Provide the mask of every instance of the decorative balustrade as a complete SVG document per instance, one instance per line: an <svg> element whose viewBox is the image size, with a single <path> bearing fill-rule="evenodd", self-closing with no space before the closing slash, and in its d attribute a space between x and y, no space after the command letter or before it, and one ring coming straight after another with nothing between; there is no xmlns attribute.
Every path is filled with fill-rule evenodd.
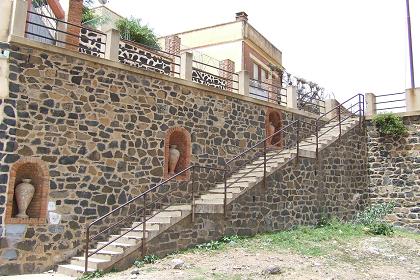
<svg viewBox="0 0 420 280"><path fill-rule="evenodd" d="M179 77L180 71L180 56L169 53L161 50L155 49L133 42L125 40L121 40L119 43L119 49L118 58L120 62L128 65L147 70L156 72L167 75Z"/></svg>
<svg viewBox="0 0 420 280"><path fill-rule="evenodd" d="M42 2L42 9L35 7L28 9L26 2L17 0L12 12L10 34L62 47L85 54L107 59L150 71L179 78L222 90L228 91L288 107L307 111L318 114L325 112L325 103L322 96L323 90L315 84L296 78L285 72L281 72L279 81L273 80L258 81L250 79L246 71L235 72L234 62L228 59L219 62L219 66L208 64L194 60L191 53L185 52L180 54L168 52L153 48L134 42L121 39L118 30L112 29L104 33L85 26L77 25L64 21L42 11L48 11L47 2ZM26 24L17 20L26 16Z"/></svg>

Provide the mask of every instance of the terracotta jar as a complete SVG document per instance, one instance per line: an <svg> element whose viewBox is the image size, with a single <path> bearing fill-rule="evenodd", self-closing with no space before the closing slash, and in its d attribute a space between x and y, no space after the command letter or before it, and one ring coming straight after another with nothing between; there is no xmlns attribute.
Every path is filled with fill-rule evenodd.
<svg viewBox="0 0 420 280"><path fill-rule="evenodd" d="M31 183L31 179L22 179L22 183L16 186L15 191L15 195L19 212L16 216L16 217L21 218L28 218L26 211L34 195L35 189L33 185Z"/></svg>
<svg viewBox="0 0 420 280"><path fill-rule="evenodd" d="M268 140L268 144L272 144L272 138L273 138L272 136L275 132L275 126L271 123L273 122L269 122L267 130L267 134L269 134L266 136L271 136Z"/></svg>
<svg viewBox="0 0 420 280"><path fill-rule="evenodd" d="M169 175L174 175L175 173L175 169L180 157L180 152L177 148L177 145L170 145L169 154Z"/></svg>

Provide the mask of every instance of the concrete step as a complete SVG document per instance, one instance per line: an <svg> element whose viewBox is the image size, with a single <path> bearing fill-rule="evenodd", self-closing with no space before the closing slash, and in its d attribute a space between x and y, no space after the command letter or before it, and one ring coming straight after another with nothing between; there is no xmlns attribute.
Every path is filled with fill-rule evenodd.
<svg viewBox="0 0 420 280"><path fill-rule="evenodd" d="M101 259L110 261L113 260L118 257L121 253L108 250L103 249L99 251L91 256L93 258L97 259ZM89 253L92 253L96 251L96 249L91 249L90 248Z"/></svg>
<svg viewBox="0 0 420 280"><path fill-rule="evenodd" d="M101 270L106 269L111 262L112 261L102 259L92 258L94 257L89 257L88 260L88 268L91 268L95 270ZM83 257L73 257L70 264L83 267L85 266L85 258Z"/></svg>
<svg viewBox="0 0 420 280"><path fill-rule="evenodd" d="M195 204L200 205L198 204L205 205L223 205L224 203L224 199L222 198L213 198L211 199L199 199L195 201ZM227 202L228 203L232 200L230 199L228 199Z"/></svg>
<svg viewBox="0 0 420 280"><path fill-rule="evenodd" d="M227 192L230 193L237 194L243 192L241 191L245 189L246 188L227 188ZM219 193L224 193L224 188L213 188L215 189L210 189L209 192L212 193L216 193L221 194Z"/></svg>
<svg viewBox="0 0 420 280"><path fill-rule="evenodd" d="M210 194L205 194L200 196L200 199L205 200L220 199L224 199L224 193L208 193ZM231 198L230 199L234 197L233 193L229 192L226 193L227 198Z"/></svg>
<svg viewBox="0 0 420 280"><path fill-rule="evenodd" d="M119 241L121 240L116 240L118 241L115 241L103 248L104 249L110 251L118 252L119 253L123 253L125 249L133 246L133 244L123 243ZM109 242L98 242L98 244L97 248L100 248Z"/></svg>
<svg viewBox="0 0 420 280"><path fill-rule="evenodd" d="M77 277L81 276L84 272L84 266L75 265L71 264L68 264L64 265L59 265L57 271L60 274L64 274L73 277ZM94 272L95 270L96 269L88 268L88 272Z"/></svg>
<svg viewBox="0 0 420 280"><path fill-rule="evenodd" d="M191 210L191 205L186 205L187 204L183 205L176 205L170 206L164 210L167 211L181 211L182 213L183 214L187 212L190 212Z"/></svg>
<svg viewBox="0 0 420 280"><path fill-rule="evenodd" d="M142 237L133 235L130 235L130 233L127 234L123 236L117 235L112 235L109 237L113 239L112 240L116 239L118 237L121 237L116 241L120 242L134 245L140 243L142 239Z"/></svg>
<svg viewBox="0 0 420 280"><path fill-rule="evenodd" d="M182 216L182 211L171 211L166 209L160 212L155 215L156 218L159 217L165 218L180 217ZM156 212L157 211L153 212L156 213Z"/></svg>
<svg viewBox="0 0 420 280"><path fill-rule="evenodd" d="M134 236L143 237L143 227L141 226L138 227L132 230L130 229L132 228L122 228L121 230L121 234L128 232L130 233L127 233L131 236ZM156 232L156 230L150 231L146 230L145 235L146 238L148 238Z"/></svg>

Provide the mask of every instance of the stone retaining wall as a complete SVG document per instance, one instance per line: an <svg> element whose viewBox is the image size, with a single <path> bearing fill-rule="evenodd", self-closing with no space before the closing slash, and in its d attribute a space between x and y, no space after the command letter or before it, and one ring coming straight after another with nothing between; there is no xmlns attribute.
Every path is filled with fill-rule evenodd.
<svg viewBox="0 0 420 280"><path fill-rule="evenodd" d="M191 136L191 163L212 166L222 166L225 162L265 136L265 120L268 103L247 101L232 94L199 85L121 65L113 67L99 59L78 54L70 55L62 49L49 46L42 49L12 43L9 61L9 96L3 100L5 117L0 125L0 134L4 140L0 146L0 210L2 221L1 229L0 275L44 271L76 254L81 249L86 224L163 180L165 163L164 140L167 132L176 127L183 127ZM40 203L47 203L47 219L35 219L31 224L15 220L15 224L5 223L5 216L12 215L13 201L6 199L6 193L15 188L9 175L13 165L20 159L38 159L46 165L49 173L48 194ZM200 191L205 191L211 183L221 179L220 174L202 171ZM312 120L274 107L280 112L283 125L287 125L292 119L303 118L307 121ZM189 195L185 182L179 182L179 190L174 197L185 201ZM121 218L117 216L106 220L107 225ZM305 126L302 134L310 134L311 126ZM284 136L285 143L293 141L293 137ZM159 193L164 194L168 189L162 189Z"/></svg>
<svg viewBox="0 0 420 280"><path fill-rule="evenodd" d="M339 140L321 152L319 165L315 159L301 158L298 164L291 162L268 177L266 187L261 183L253 187L233 202L228 208L227 218L222 214L196 214L196 219L193 224L189 216L172 227L152 241L147 249L149 254L159 254L164 255L180 249L217 239L226 235L253 235L259 233L288 229L300 225L316 225L321 217L337 217L344 220L349 220L358 212L363 210L369 203L368 188L369 181L367 167L367 138L365 132L356 127ZM122 268L129 265L137 256L133 255L131 259L127 259L119 264Z"/></svg>
<svg viewBox="0 0 420 280"><path fill-rule="evenodd" d="M387 217L394 225L405 227L420 232L420 115L403 117L403 121L409 131L407 135L395 137L385 137L379 134L372 122L368 122L368 133L369 159L370 195L372 203L389 202L393 201L397 204L393 214Z"/></svg>

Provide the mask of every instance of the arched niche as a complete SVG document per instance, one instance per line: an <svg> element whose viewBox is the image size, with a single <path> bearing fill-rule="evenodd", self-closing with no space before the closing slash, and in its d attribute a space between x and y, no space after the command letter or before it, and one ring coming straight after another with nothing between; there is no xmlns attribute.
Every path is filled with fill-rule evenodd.
<svg viewBox="0 0 420 280"><path fill-rule="evenodd" d="M41 160L33 158L22 158L13 164L10 170L7 198L6 211L6 217L5 222L12 224L40 224L45 223L47 210L49 187L49 174L47 165ZM33 197L27 209L26 214L30 217L26 218L19 218L15 216L18 214L18 206L17 206L15 190L18 185L23 182L22 179L31 179L31 184L34 186L35 190Z"/></svg>
<svg viewBox="0 0 420 280"><path fill-rule="evenodd" d="M280 111L269 108L268 107L266 114L265 125L266 137L268 137L270 133L270 125L271 123L274 127L274 132L278 131L282 129L282 118L281 113ZM278 133L278 134L271 138L267 140L267 146L279 148L283 148L283 139L282 141L283 136L282 133Z"/></svg>
<svg viewBox="0 0 420 280"><path fill-rule="evenodd" d="M169 169L170 168L169 163L170 152L171 146L175 145L177 150L179 151L179 159L175 168L174 175L186 168L190 165L191 155L191 137L189 132L185 128L179 127L175 127L169 129L166 134L165 139L165 158L164 175L166 178L171 176L174 174L170 174ZM185 173L175 178L178 180L185 180L189 178L189 172L185 172Z"/></svg>

